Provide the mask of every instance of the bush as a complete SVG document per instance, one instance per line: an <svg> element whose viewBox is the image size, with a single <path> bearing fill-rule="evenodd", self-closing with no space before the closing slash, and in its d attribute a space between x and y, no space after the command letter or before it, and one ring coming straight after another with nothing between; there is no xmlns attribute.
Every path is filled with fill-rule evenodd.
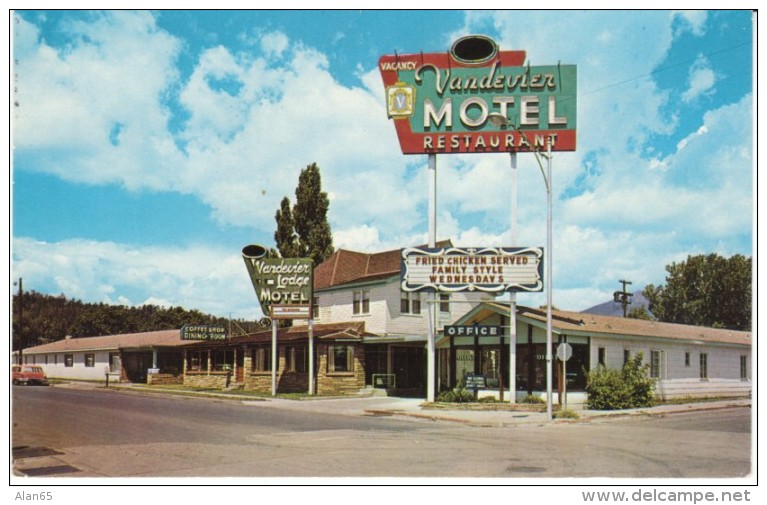
<svg viewBox="0 0 767 505"><path fill-rule="evenodd" d="M522 399L520 403L531 404L545 404L546 402L547 401L543 398L534 395L528 394Z"/></svg>
<svg viewBox="0 0 767 505"><path fill-rule="evenodd" d="M598 410L611 410L631 408L649 407L655 404L655 380L647 376L648 364L642 365L642 354L638 353L626 363L620 371L607 368L601 365L589 372L586 389L588 396L587 405L589 409Z"/></svg>
<svg viewBox="0 0 767 505"><path fill-rule="evenodd" d="M436 399L438 402L453 403L463 403L470 402L474 401L474 394L464 388L453 388L455 389L444 391L439 393Z"/></svg>
<svg viewBox="0 0 767 505"><path fill-rule="evenodd" d="M553 416L556 419L579 419L579 414L573 410L569 409L564 409L554 413Z"/></svg>

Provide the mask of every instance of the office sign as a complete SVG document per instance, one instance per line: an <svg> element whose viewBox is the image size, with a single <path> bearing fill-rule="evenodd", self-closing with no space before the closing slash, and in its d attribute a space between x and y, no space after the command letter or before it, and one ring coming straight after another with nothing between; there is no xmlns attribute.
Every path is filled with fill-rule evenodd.
<svg viewBox="0 0 767 505"><path fill-rule="evenodd" d="M386 55L379 58L379 68L385 86L387 113L394 123L403 154L469 153L545 151L550 141L552 151L574 151L576 147L577 70L575 65L525 65L526 51L500 51L494 41L484 36L467 36L456 41L449 52Z"/></svg>
<svg viewBox="0 0 767 505"><path fill-rule="evenodd" d="M220 325L193 325L190 324L182 326L181 331L180 340L225 340L227 337L227 332L225 327Z"/></svg>
<svg viewBox="0 0 767 505"><path fill-rule="evenodd" d="M270 305L309 307L307 312L311 312L311 303L313 292L313 263L311 259L295 258L269 258L267 248L257 245L249 245L242 249L242 255L258 299L264 314L270 314Z"/></svg>
<svg viewBox="0 0 767 505"><path fill-rule="evenodd" d="M444 325L444 336L473 336L488 337L503 336L503 327L495 325Z"/></svg>
<svg viewBox="0 0 767 505"><path fill-rule="evenodd" d="M403 249L401 256L401 289L405 291L458 292L456 291L513 292L538 292L543 290L543 248L536 247L516 248L503 247L467 248L448 247L444 248L429 248L417 247Z"/></svg>

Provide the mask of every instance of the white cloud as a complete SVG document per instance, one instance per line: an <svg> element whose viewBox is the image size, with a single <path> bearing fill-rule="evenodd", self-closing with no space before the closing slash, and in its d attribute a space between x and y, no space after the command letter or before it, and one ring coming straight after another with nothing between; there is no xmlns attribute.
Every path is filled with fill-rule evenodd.
<svg viewBox="0 0 767 505"><path fill-rule="evenodd" d="M51 293L64 293L67 297L95 303L102 302L132 305L131 300L145 300L137 304L151 304L192 308L222 317L231 315L237 318L258 318L260 310L241 257L213 247L197 247L186 249L167 247L139 247L109 242L100 242L78 239L66 240L54 243L46 243L27 238L16 238L14 242L14 271L24 278L25 289Z"/></svg>
<svg viewBox="0 0 767 505"><path fill-rule="evenodd" d="M716 76L707 59L703 56L699 56L691 68L688 80L689 87L682 95L682 100L687 103L691 102L703 95L709 95L714 92L714 86L716 82Z"/></svg>
<svg viewBox="0 0 767 505"><path fill-rule="evenodd" d="M338 249L344 249L363 252L378 252L378 248L380 244L379 232L376 228L365 225L347 229L337 230L333 233L334 246Z"/></svg>
<svg viewBox="0 0 767 505"><path fill-rule="evenodd" d="M386 119L381 80L374 62L358 71L359 86L343 85L331 72L328 57L278 31L261 33L260 53L239 53L227 46L212 46L198 55L188 79L178 83L181 42L159 29L149 14L124 11L99 15L93 22L69 27L77 41L63 50L47 45L34 25L22 19L16 29L14 52L19 61L19 117L14 123L15 148L39 156L35 168L88 184L117 182L134 189L170 190L194 195L210 206L219 223L252 226L271 235L275 212L283 195L292 198L300 169L315 161L321 168L324 188L331 197L330 218L337 246L369 251L426 243L426 159L401 155L392 123ZM564 308L585 308L584 288L599 296L611 292L600 286L630 275L636 283L662 281L663 265L689 251L710 250L711 244L732 244L751 229L752 125L751 97L707 113L671 155L661 156L649 140L676 131L680 117L662 115L666 99L650 77L670 49L678 28L703 35L705 12L638 11L627 17L607 11L568 11L567 16L545 11L472 11L457 34L473 33L490 25L498 30L501 49L525 49L532 65L561 62L578 64L578 152L554 154L555 273ZM132 248L116 244L73 241L35 245L28 238L14 244L26 279L54 279L51 291L114 300L163 300L215 313L232 310L244 315L257 307L240 259L212 249ZM506 242L509 237L509 156L439 156L438 238L452 238L457 245ZM545 240L545 193L540 171L532 155L518 155L518 245L542 245ZM684 97L689 104L715 89L717 77L707 59L701 57L691 69ZM168 94L176 96L187 116L169 132ZM445 33L445 46L456 39ZM588 183L581 183L588 163Z"/></svg>
<svg viewBox="0 0 767 505"><path fill-rule="evenodd" d="M261 47L267 55L275 57L282 57L283 53L287 50L289 43L288 36L281 32L272 32L264 35L261 39Z"/></svg>

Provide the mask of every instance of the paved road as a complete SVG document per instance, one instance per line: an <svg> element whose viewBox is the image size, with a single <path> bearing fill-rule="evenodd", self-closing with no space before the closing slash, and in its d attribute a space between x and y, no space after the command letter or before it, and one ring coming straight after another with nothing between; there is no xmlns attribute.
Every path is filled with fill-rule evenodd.
<svg viewBox="0 0 767 505"><path fill-rule="evenodd" d="M582 477L660 478L743 477L751 473L751 439L750 408L676 414L672 416L612 418L576 423L530 423L499 427L482 427L410 417L386 417L345 413L334 414L294 404L296 408L277 408L270 402L245 402L153 395L119 391L13 387L13 446L18 448L14 464L16 475L75 477L455 477L523 478ZM34 453L34 448L56 450L59 454Z"/></svg>

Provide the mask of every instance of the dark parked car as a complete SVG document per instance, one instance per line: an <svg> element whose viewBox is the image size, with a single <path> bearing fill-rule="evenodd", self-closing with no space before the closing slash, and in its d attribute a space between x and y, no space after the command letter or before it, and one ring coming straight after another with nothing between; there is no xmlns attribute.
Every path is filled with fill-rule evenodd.
<svg viewBox="0 0 767 505"><path fill-rule="evenodd" d="M48 385L48 380L42 367L33 365L12 365L12 384L29 385L37 384L40 385Z"/></svg>

